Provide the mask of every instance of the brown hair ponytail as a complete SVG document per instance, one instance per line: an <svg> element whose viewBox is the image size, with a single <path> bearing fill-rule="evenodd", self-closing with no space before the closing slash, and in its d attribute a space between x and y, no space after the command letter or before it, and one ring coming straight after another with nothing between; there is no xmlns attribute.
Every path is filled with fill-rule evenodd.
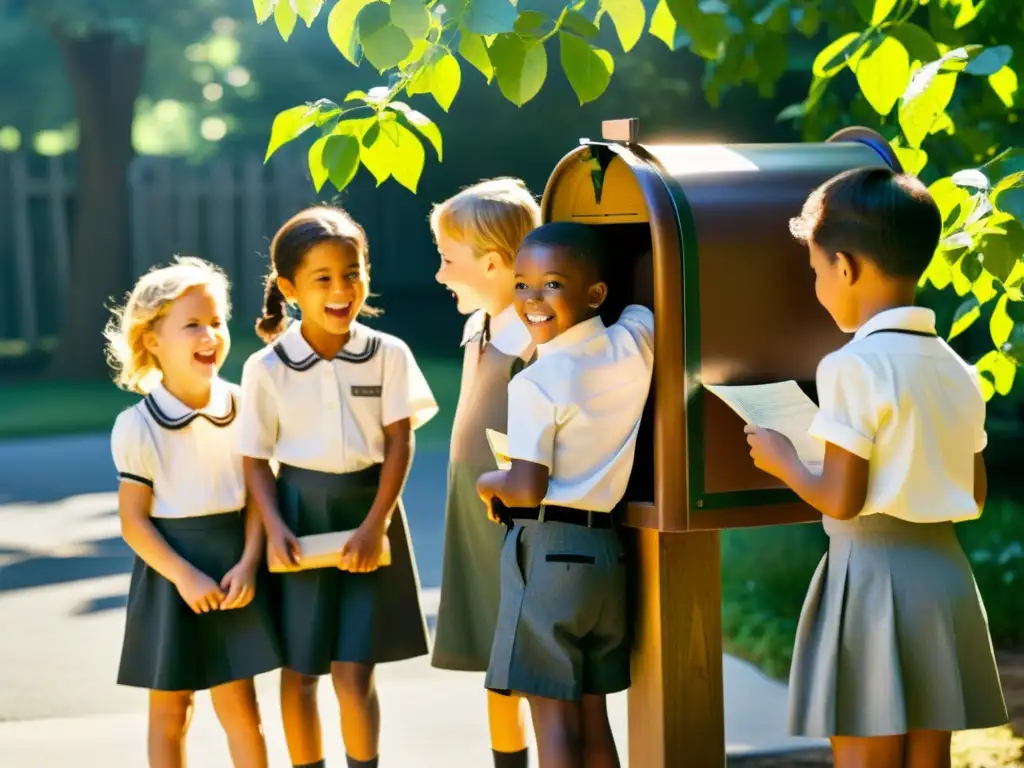
<svg viewBox="0 0 1024 768"><path fill-rule="evenodd" d="M278 274L272 270L265 278L263 314L258 318L255 328L257 334L264 342L269 343L275 339L284 329L285 321L285 298L277 283Z"/></svg>

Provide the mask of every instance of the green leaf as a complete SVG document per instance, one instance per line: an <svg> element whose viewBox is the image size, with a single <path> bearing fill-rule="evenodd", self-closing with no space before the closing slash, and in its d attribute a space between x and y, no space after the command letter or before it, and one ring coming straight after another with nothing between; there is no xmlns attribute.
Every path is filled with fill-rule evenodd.
<svg viewBox="0 0 1024 768"><path fill-rule="evenodd" d="M426 36L431 24L430 13L421 0L391 0L390 7L390 20L393 25L404 31L411 40L420 40Z"/></svg>
<svg viewBox="0 0 1024 768"><path fill-rule="evenodd" d="M863 50L867 43L860 33L851 32L835 40L827 46L816 56L812 65L812 73L818 77L829 77L833 76L845 67L853 56Z"/></svg>
<svg viewBox="0 0 1024 768"><path fill-rule="evenodd" d="M939 72L943 59L923 66L915 73L902 97L898 112L898 120L908 145L913 148L920 148L923 139L929 134L940 114L944 112L951 99L955 89L957 74L953 72Z"/></svg>
<svg viewBox="0 0 1024 768"><path fill-rule="evenodd" d="M339 0L328 15L327 30L330 38L334 45L353 66L359 66L361 60L360 47L356 30L356 20L361 10L373 0Z"/></svg>
<svg viewBox="0 0 1024 768"><path fill-rule="evenodd" d="M447 53L432 64L431 81L431 92L435 100L444 111L448 111L461 85L461 68L456 58L451 53Z"/></svg>
<svg viewBox="0 0 1024 768"><path fill-rule="evenodd" d="M892 147L905 173L916 175L920 173L926 165L928 160L928 154L923 150L894 145L893 143Z"/></svg>
<svg viewBox="0 0 1024 768"><path fill-rule="evenodd" d="M543 12L531 10L525 10L520 12L514 26L514 31L518 34L529 37L541 37L543 34L542 29L549 20L549 17Z"/></svg>
<svg viewBox="0 0 1024 768"><path fill-rule="evenodd" d="M363 136L360 144L359 159L375 178L378 187L392 175L397 147L388 132L381 130L379 121L374 118L373 123Z"/></svg>
<svg viewBox="0 0 1024 768"><path fill-rule="evenodd" d="M689 46L691 40L688 34L683 29L679 27L668 6L666 0L659 0L652 15L648 32L654 37L662 41L670 50L674 51Z"/></svg>
<svg viewBox="0 0 1024 768"><path fill-rule="evenodd" d="M297 15L291 5L290 0L279 0L274 11L274 19L280 35L287 42L295 28L297 20Z"/></svg>
<svg viewBox="0 0 1024 768"><path fill-rule="evenodd" d="M962 205L969 202L971 196L968 192L954 184L951 178L947 177L936 181L929 186L929 192L938 206L944 222L948 220L951 215L960 210ZM944 232L948 227L944 223Z"/></svg>
<svg viewBox="0 0 1024 768"><path fill-rule="evenodd" d="M994 391L1002 395L1008 395L1012 388L1017 368L1001 351L993 350L982 357L976 365L978 372L982 379L983 387L987 400L991 397ZM986 382L989 386L985 387Z"/></svg>
<svg viewBox="0 0 1024 768"><path fill-rule="evenodd" d="M723 54L725 43L730 38L730 30L725 16L717 13L706 13L697 0L666 0L669 9L676 22L691 38L690 48L692 52L710 61L717 61Z"/></svg>
<svg viewBox="0 0 1024 768"><path fill-rule="evenodd" d="M575 33L588 40L592 40L598 37L599 31L597 26L580 13L570 10L564 16L562 22L562 27Z"/></svg>
<svg viewBox="0 0 1024 768"><path fill-rule="evenodd" d="M984 305L998 294L994 277L988 271L984 271L972 287L972 293L977 299L980 305Z"/></svg>
<svg viewBox="0 0 1024 768"><path fill-rule="evenodd" d="M789 23L788 0L772 0L768 4L763 7L753 18L754 23L776 32L784 33L787 29Z"/></svg>
<svg viewBox="0 0 1024 768"><path fill-rule="evenodd" d="M323 154L324 148L327 142L331 137L329 134L316 140L310 147L308 153L308 166L313 184L317 192L320 192L329 175L327 167L324 165Z"/></svg>
<svg viewBox="0 0 1024 768"><path fill-rule="evenodd" d="M413 50L412 41L403 30L391 24L390 7L387 3L376 1L368 4L359 13L356 24L362 48L367 60L380 72L396 66Z"/></svg>
<svg viewBox="0 0 1024 768"><path fill-rule="evenodd" d="M323 150L323 162L329 173L328 177L332 184L339 192L343 191L353 179L360 165L360 143L358 139L351 135L343 133L330 136Z"/></svg>
<svg viewBox="0 0 1024 768"><path fill-rule="evenodd" d="M489 84L494 76L494 70L490 60L484 38L462 29L458 46L458 53L484 76Z"/></svg>
<svg viewBox="0 0 1024 768"><path fill-rule="evenodd" d="M253 4L258 24L262 24L269 19L274 12L277 0L253 0Z"/></svg>
<svg viewBox="0 0 1024 768"><path fill-rule="evenodd" d="M897 4L898 0L874 0L872 13L869 20L869 24L874 27L880 25L891 13Z"/></svg>
<svg viewBox="0 0 1024 768"><path fill-rule="evenodd" d="M1003 68L988 77L988 81L993 90L1005 106L1009 109L1013 108L1015 104L1015 96L1019 88L1018 79L1015 71L1008 66L1004 66Z"/></svg>
<svg viewBox="0 0 1024 768"><path fill-rule="evenodd" d="M792 8L790 14L790 18L793 25L799 32L807 38L810 38L816 35L821 25L821 13L818 5L806 5L808 6Z"/></svg>
<svg viewBox="0 0 1024 768"><path fill-rule="evenodd" d="M315 109L311 110L310 105L300 105L283 111L276 115L272 124L270 136L264 162L266 163L275 152L283 145L295 139L315 124L317 113Z"/></svg>
<svg viewBox="0 0 1024 768"><path fill-rule="evenodd" d="M298 15L306 23L307 27L311 27L313 22L320 12L325 0L294 0L294 9ZM280 0L287 3L290 0Z"/></svg>
<svg viewBox="0 0 1024 768"><path fill-rule="evenodd" d="M1006 66L1012 57L1013 52L1012 47L1005 45L985 49L967 63L963 71L969 74L980 76L991 76Z"/></svg>
<svg viewBox="0 0 1024 768"><path fill-rule="evenodd" d="M979 0L976 6L972 0L959 0L959 9L954 24L954 29L958 30L971 23L985 4L987 0Z"/></svg>
<svg viewBox="0 0 1024 768"><path fill-rule="evenodd" d="M942 258L933 258L918 284L923 286L929 282L938 290L943 290L949 285L952 280L952 273L949 264Z"/></svg>
<svg viewBox="0 0 1024 768"><path fill-rule="evenodd" d="M972 284L979 278L984 268L978 254L968 253L963 256L959 263L960 272L967 281ZM957 291L963 295L969 290L969 286L964 291Z"/></svg>
<svg viewBox="0 0 1024 768"><path fill-rule="evenodd" d="M542 87L547 75L547 59L544 47L540 44L528 44L517 36L504 34L496 37L490 46L489 53L502 94L515 105L521 106L535 97Z"/></svg>
<svg viewBox="0 0 1024 768"><path fill-rule="evenodd" d="M581 106L600 97L608 87L614 68L613 59L607 51L592 46L584 40L570 33L559 32L561 63L567 78L576 94Z"/></svg>
<svg viewBox="0 0 1024 768"><path fill-rule="evenodd" d="M910 60L906 49L899 41L892 37L886 36L856 62L854 70L859 87L870 105L880 115L885 116L891 111L908 83L910 75Z"/></svg>
<svg viewBox="0 0 1024 768"><path fill-rule="evenodd" d="M512 32L519 13L515 6L507 0L470 0L462 22L462 27L472 33L485 36Z"/></svg>
<svg viewBox="0 0 1024 768"><path fill-rule="evenodd" d="M1013 323L1018 325L1024 323L1024 301L1012 300L1008 299L1005 309L1007 315Z"/></svg>
<svg viewBox="0 0 1024 768"><path fill-rule="evenodd" d="M392 175L397 182L415 194L422 174L425 162L425 152L421 141L414 133L399 123L396 127L396 134L394 142L396 148L392 171Z"/></svg>
<svg viewBox="0 0 1024 768"><path fill-rule="evenodd" d="M886 29L886 33L900 41L906 49L912 62L926 63L938 59L941 55L937 45L931 34L919 26L909 22L905 22Z"/></svg>
<svg viewBox="0 0 1024 768"><path fill-rule="evenodd" d="M611 19L624 52L628 52L636 45L644 31L646 20L646 12L642 0L601 0L601 8Z"/></svg>
<svg viewBox="0 0 1024 768"><path fill-rule="evenodd" d="M1024 188L1017 186L998 190L993 199L993 204L1001 211L1009 214L1020 220L1024 220Z"/></svg>
<svg viewBox="0 0 1024 768"><path fill-rule="evenodd" d="M439 161L443 160L442 143L442 136L437 126L425 115L420 112L413 110L407 105L401 102L391 102L390 107L401 114L403 120L413 127L422 135L430 141L436 152Z"/></svg>
<svg viewBox="0 0 1024 768"><path fill-rule="evenodd" d="M981 169L989 178L997 181L999 187L1005 178L1020 172L1024 172L1024 149L1010 148L1000 153L983 165Z"/></svg>
<svg viewBox="0 0 1024 768"><path fill-rule="evenodd" d="M1008 219L999 224L989 226L979 239L977 249L982 254L984 268L1002 282L1006 281L1024 252L1024 225L1014 219Z"/></svg>
<svg viewBox="0 0 1024 768"><path fill-rule="evenodd" d="M976 296L972 295L959 305L954 315L951 329L947 338L951 340L965 331L980 317L980 311L979 302Z"/></svg>
<svg viewBox="0 0 1024 768"><path fill-rule="evenodd" d="M1007 313L1008 296L1004 294L997 302L990 319L989 329L991 338L996 348L1001 348L1007 341L1013 329L1014 324L1013 320Z"/></svg>

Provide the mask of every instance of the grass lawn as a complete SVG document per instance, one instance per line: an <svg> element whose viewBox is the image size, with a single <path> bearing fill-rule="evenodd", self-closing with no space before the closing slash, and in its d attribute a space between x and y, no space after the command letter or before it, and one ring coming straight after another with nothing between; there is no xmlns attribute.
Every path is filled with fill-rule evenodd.
<svg viewBox="0 0 1024 768"><path fill-rule="evenodd" d="M108 381L90 382L31 381L15 383L0 383L0 400L4 405L0 410L0 439L103 432L109 431L117 414L137 399L137 395L121 391ZM423 448L447 448L451 424L458 395L461 359L418 357L418 361L440 406L440 413L417 432L417 446ZM243 344L236 341L222 372L224 378L236 382L240 381L241 365L256 348L255 344Z"/></svg>

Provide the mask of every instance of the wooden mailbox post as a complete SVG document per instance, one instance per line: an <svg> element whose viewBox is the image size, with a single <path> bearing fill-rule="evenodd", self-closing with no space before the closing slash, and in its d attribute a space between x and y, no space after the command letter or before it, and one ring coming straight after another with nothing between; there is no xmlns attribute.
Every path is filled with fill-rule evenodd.
<svg viewBox="0 0 1024 768"><path fill-rule="evenodd" d="M847 128L821 144L639 145L636 119L605 122L602 142L585 140L559 162L548 181L541 204L545 221L571 220L605 226L614 259L613 292L644 272L636 269L637 260L651 253L656 324L654 381L638 442L624 522L634 548L634 647L629 698L629 765L633 768L721 768L726 764L722 672L720 529L813 521L821 517L776 480L752 467L741 420L719 400L703 391L702 384L744 384L796 379L812 396L817 363L847 340L816 300L807 251L790 236L788 224L812 189L838 172L859 167L900 167L885 139L869 129Z"/></svg>

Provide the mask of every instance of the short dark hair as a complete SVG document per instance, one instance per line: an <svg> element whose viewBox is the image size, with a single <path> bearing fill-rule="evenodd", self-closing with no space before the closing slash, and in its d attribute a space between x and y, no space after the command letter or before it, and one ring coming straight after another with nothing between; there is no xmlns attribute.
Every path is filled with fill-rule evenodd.
<svg viewBox="0 0 1024 768"><path fill-rule="evenodd" d="M561 249L573 260L587 265L593 269L599 280L603 280L605 276L606 254L605 240L599 232L596 226L569 221L559 221L544 224L530 232L523 240L519 250L535 245L547 246Z"/></svg>
<svg viewBox="0 0 1024 768"><path fill-rule="evenodd" d="M898 173L886 168L869 168L847 171L834 177L814 190L805 202L800 216L790 221L790 231L800 242L817 244L833 258L840 252L862 256L871 260L886 274L894 278L919 279L927 268L938 245L942 229L942 220L939 208L923 184L914 176Z"/></svg>

